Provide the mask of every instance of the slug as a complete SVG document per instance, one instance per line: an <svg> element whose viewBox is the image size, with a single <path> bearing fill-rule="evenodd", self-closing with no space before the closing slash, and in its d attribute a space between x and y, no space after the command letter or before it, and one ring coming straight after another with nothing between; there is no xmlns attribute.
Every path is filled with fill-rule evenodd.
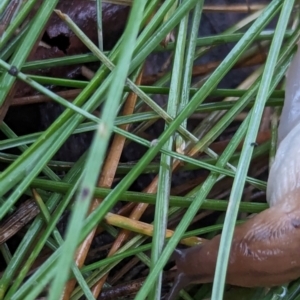
<svg viewBox="0 0 300 300"><path fill-rule="evenodd" d="M299 46L287 72L285 101L278 130L278 147L274 162L270 170L267 186L267 198L270 208L256 215L240 225L236 226L232 243L226 279L226 283L243 287L268 287L282 285L300 277L300 211L299 207L300 201L300 52ZM174 300L182 288L192 283L208 283L213 281L221 234L200 245L182 250L175 250L174 254L177 271L172 289L165 299Z"/></svg>

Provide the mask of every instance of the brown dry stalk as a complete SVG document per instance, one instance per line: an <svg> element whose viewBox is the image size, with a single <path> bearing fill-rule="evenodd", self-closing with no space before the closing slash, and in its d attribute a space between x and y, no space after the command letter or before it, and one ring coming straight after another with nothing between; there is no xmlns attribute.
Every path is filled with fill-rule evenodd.
<svg viewBox="0 0 300 300"><path fill-rule="evenodd" d="M111 147L103 167L101 175L98 182L98 187L110 188L113 182L114 178L125 141L125 137L119 135L115 135L112 143ZM98 228L94 228L88 236L82 243L79 247L75 256L75 262L78 267L82 267L97 229ZM137 95L133 93L130 93L125 103L123 111L123 115L129 115L133 113L137 97ZM65 300L69 299L72 292L74 288L76 283L76 279L70 279L66 285L61 299ZM89 214L103 201L99 198L95 198L90 208ZM136 84L140 85L143 72L142 70L136 80ZM124 130L128 130L130 124L123 125L119 127Z"/></svg>
<svg viewBox="0 0 300 300"><path fill-rule="evenodd" d="M222 141L216 142L212 144L211 145L210 149L217 153L222 153L230 142L230 140L226 140ZM271 134L270 130L265 130L267 131L260 131L257 136L256 141L257 144L259 145L264 143L270 139ZM239 144L237 148L237 150L241 150L243 146L244 142L244 140L242 140Z"/></svg>
<svg viewBox="0 0 300 300"><path fill-rule="evenodd" d="M110 213L109 213L105 216L105 220L108 224L116 226L120 228L128 229L130 233L131 232L134 232L145 235L149 236L153 236L153 231L154 229L152 224L150 224L135 220L125 217ZM188 246L193 246L201 243L206 240L198 237L191 237L189 238L185 238L180 241L180 243L185 245ZM170 238L173 235L174 231L167 229L166 232L166 238Z"/></svg>
<svg viewBox="0 0 300 300"><path fill-rule="evenodd" d="M119 233L108 255L109 256L113 255L122 245L129 236L131 232L131 231L124 229ZM149 205L145 203L140 203L135 206L135 207L131 214L130 214L129 218L135 220L139 220ZM101 278L99 282L94 286L92 290L93 294L96 298L98 297L101 291L103 285L108 275L107 273L105 276ZM156 193L157 190L158 174L151 183L143 192L148 193ZM179 165L179 161L174 161L173 167L172 171L174 171L177 166Z"/></svg>
<svg viewBox="0 0 300 300"><path fill-rule="evenodd" d="M124 242L128 237L131 232L131 231L124 229L119 233L108 255L109 256L113 255L122 245ZM148 206L149 205L144 203L140 203L135 206L134 211L130 214L129 218L133 220L139 220ZM97 298L101 291L102 287L105 282L108 275L107 273L105 276L101 278L97 284L93 287L92 291L95 298ZM157 180L158 176L155 177L155 178L149 186L142 192L151 193L155 193L157 189Z"/></svg>
<svg viewBox="0 0 300 300"><path fill-rule="evenodd" d="M137 97L137 95L132 93L129 96L124 108L124 115L128 115L133 113ZM105 176L106 178L109 177L112 183L116 170L118 163L112 171L112 169L109 165L109 157L111 153L110 153L107 159L108 163L106 168L106 166L104 166L103 171L100 178L100 182L105 180ZM116 141L115 139L113 142L111 149L115 149L113 150L118 152L120 156L125 143L125 138L120 136L115 136ZM92 292L95 298L97 298L101 291L103 285L106 280L108 274L107 274L99 280L92 288ZM116 240L113 245L108 254L108 257L112 255L120 248L121 244ZM137 86L138 85L142 83L141 82L143 73L142 71L136 81ZM128 125L124 125L120 127L124 128L122 129L128 130Z"/></svg>
<svg viewBox="0 0 300 300"><path fill-rule="evenodd" d="M117 272L110 278L109 283L112 286L114 286L118 281L122 279L123 283L125 280L125 282L127 281L125 276L126 276L127 273L134 270L134 267L138 265L140 263L140 259L138 256L134 256ZM101 296L102 292L100 295ZM102 291L103 293L103 290Z"/></svg>
<svg viewBox="0 0 300 300"><path fill-rule="evenodd" d="M130 218L134 220L139 220L147 208L149 204L144 203L141 203L137 204L132 212L129 217ZM126 230L122 230L119 234L115 241L115 242L111 250L114 253L124 242L128 237L131 232L132 231ZM143 190L144 193L151 193L153 194L157 192L157 184L159 176L157 175L146 189ZM178 166L180 162L181 161L174 161L172 171L174 171Z"/></svg>
<svg viewBox="0 0 300 300"><path fill-rule="evenodd" d="M39 208L31 198L20 205L12 215L8 217L5 221L0 224L0 244L4 243L19 231L33 218L39 213Z"/></svg>
<svg viewBox="0 0 300 300"><path fill-rule="evenodd" d="M255 66L264 63L266 58L266 54L260 52L255 55L245 59L243 59L236 63L233 68L235 69L239 68ZM213 71L220 65L221 61L213 61L215 62L210 62L203 65L199 65L193 66L192 76L203 76L208 74ZM146 76L143 78L142 83L144 85L150 85L154 83L165 75L169 71L162 71L155 74Z"/></svg>
<svg viewBox="0 0 300 300"><path fill-rule="evenodd" d="M242 5L232 4L233 5L228 4L226 5L206 5L203 7L203 11L208 12L223 12L230 13L228 12L243 13L248 13L264 9L267 6L263 4L252 4L246 5L240 4Z"/></svg>
<svg viewBox="0 0 300 300"><path fill-rule="evenodd" d="M43 95L39 94L41 95L27 96L16 98L14 98L11 103L11 106L18 106L31 104L48 102L53 100L51 98L45 95ZM76 97L81 93L82 89L72 89L70 90L58 92L56 94L67 100L72 100Z"/></svg>
<svg viewBox="0 0 300 300"><path fill-rule="evenodd" d="M128 296L136 293L141 287L144 282L145 278L140 278L138 279L124 283L115 287L103 290L103 291L98 299L105 300L111 300L116 299L122 297Z"/></svg>
<svg viewBox="0 0 300 300"><path fill-rule="evenodd" d="M82 66L81 69L81 74L89 80L90 80L94 77L95 73L91 70L85 66Z"/></svg>

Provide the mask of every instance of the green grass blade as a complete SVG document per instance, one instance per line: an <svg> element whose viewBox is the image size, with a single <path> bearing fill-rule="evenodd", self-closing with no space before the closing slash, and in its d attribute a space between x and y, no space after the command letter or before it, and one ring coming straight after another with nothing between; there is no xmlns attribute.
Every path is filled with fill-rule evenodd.
<svg viewBox="0 0 300 300"><path fill-rule="evenodd" d="M277 61L283 39L283 36L287 26L290 14L293 8L294 0L286 0L284 2L269 53L256 99L252 112L248 130L239 162L236 175L233 184L232 190L229 201L229 207L227 211L224 224L223 233L221 238L219 252L217 262L212 295L212 300L222 300L223 296L227 267L230 251L230 247L233 236L235 222L237 217L238 209L245 182L245 178L248 170L253 150L252 142L256 140L258 130L263 111L268 95L271 84L272 77L275 69L275 62Z"/></svg>
<svg viewBox="0 0 300 300"><path fill-rule="evenodd" d="M54 0L50 1L43 1L40 7L34 18L34 21L24 38L26 41L26 48L22 47L15 53L12 59L11 64L18 69L20 69L24 63L30 52L35 43L43 29L58 1L59 0ZM3 73L3 74L0 78L1 82L5 83L2 89L0 89L0 106L2 106L11 88L14 83L16 78L7 73ZM33 1L27 2L31 4L35 1Z"/></svg>
<svg viewBox="0 0 300 300"><path fill-rule="evenodd" d="M59 298L63 289L64 285L68 278L68 274L77 245L83 225L84 219L90 204L100 169L104 160L107 147L113 128L113 124L117 113L123 89L123 83L125 83L139 28L142 20L143 12L146 1L134 2L131 12L127 27L126 27L117 66L112 73L113 78L111 83L106 102L103 109L102 119L97 130L86 162L85 171L72 214L67 231L66 238L62 253L56 264L56 274L52 283L49 295L49 300L55 300Z"/></svg>

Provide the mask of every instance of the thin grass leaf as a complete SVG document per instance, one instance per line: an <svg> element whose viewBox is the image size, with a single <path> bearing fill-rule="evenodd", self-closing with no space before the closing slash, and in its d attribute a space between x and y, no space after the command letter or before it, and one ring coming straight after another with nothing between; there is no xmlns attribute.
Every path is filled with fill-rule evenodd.
<svg viewBox="0 0 300 300"><path fill-rule="evenodd" d="M129 20L124 35L124 39L121 46L120 55L117 66L112 74L113 78L106 102L103 109L102 120L99 126L90 149L85 168L85 173L83 177L74 208L67 231L65 243L63 247L62 255L57 262L56 266L57 270L52 284L49 296L49 300L55 300L59 298L68 276L68 271L70 267L75 250L78 244L78 240L85 216L87 212L93 193L98 175L105 157L105 153L113 127L113 120L115 119L122 92L122 84L126 78L134 48L139 26L142 20L143 11L146 1L140 3L134 2ZM62 264L64 267L62 272L61 268Z"/></svg>
<svg viewBox="0 0 300 300"><path fill-rule="evenodd" d="M103 37L102 20L102 0L96 0L97 8L97 21L98 39L98 44L99 48L103 53Z"/></svg>
<svg viewBox="0 0 300 300"><path fill-rule="evenodd" d="M50 2L48 1L43 2L35 16L32 25L24 37L26 40L26 48L20 48L14 55L11 61L11 63L15 68L20 69L23 64L28 56L31 50L50 16L58 1L59 0L54 0ZM0 91L0 106L2 106L11 88L15 81L15 77L7 73L3 73L2 77L0 79L1 83L5 83ZM36 0L32 0L28 2L27 14L30 8L30 5L33 5ZM4 35L3 39L6 37Z"/></svg>
<svg viewBox="0 0 300 300"><path fill-rule="evenodd" d="M172 175L172 157L162 154L160 163L158 187L157 190L157 197L155 211L155 218L154 220L155 224L152 242L153 244L151 255L151 261L150 270L153 269L163 249L165 232L167 227L168 206ZM182 83L183 64L185 51L185 46L187 34L188 19L189 15L186 15L181 22L179 26L177 38L177 44L172 72L173 76L171 81L167 112L171 117L175 117L178 109L179 99L181 91ZM153 290L148 299L157 299L161 298L162 276L162 271L158 276L158 277ZM174 141L173 137L170 137L166 144L163 147L164 150L172 150Z"/></svg>
<svg viewBox="0 0 300 300"><path fill-rule="evenodd" d="M267 99L275 67L275 63L278 59L281 46L283 39L283 35L288 24L288 20L293 7L294 1L292 0L286 0L283 4L273 40L262 77L262 79L253 108L248 130L246 136L233 185L229 201L229 207L226 214L224 225L223 234L220 241L219 253L218 256L212 294L212 300L219 300L223 299L223 295L227 268L230 251L230 247L233 236L234 228L243 188L245 183L245 179L249 166L253 150L251 144L256 138L265 103Z"/></svg>

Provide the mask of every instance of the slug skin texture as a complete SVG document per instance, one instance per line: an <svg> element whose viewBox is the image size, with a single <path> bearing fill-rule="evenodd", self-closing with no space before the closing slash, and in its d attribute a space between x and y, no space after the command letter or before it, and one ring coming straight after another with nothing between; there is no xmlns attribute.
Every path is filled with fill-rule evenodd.
<svg viewBox="0 0 300 300"><path fill-rule="evenodd" d="M246 287L265 287L278 286L300 277L300 257L299 253L300 237L300 212L292 206L288 206L279 204L264 211L250 219L243 224L236 227L232 244L226 280L227 284ZM217 235L211 240L201 245L182 250L176 250L175 257L177 272L172 290L166 299L170 300L174 300L181 289L191 283L208 283L213 281L220 239L220 235Z"/></svg>
<svg viewBox="0 0 300 300"><path fill-rule="evenodd" d="M300 277L300 151L300 51L298 50L288 70L286 88L287 90L283 110L278 130L279 134L278 147L274 162L270 170L267 187L267 198L270 208L254 216L241 225L236 226L232 243L226 279L226 283L233 285L245 287L266 287L277 286L287 283ZM220 234L211 240L200 245L182 250L175 250L175 257L177 272L172 289L165 300L174 300L181 289L191 283L208 283L213 281L220 240Z"/></svg>

